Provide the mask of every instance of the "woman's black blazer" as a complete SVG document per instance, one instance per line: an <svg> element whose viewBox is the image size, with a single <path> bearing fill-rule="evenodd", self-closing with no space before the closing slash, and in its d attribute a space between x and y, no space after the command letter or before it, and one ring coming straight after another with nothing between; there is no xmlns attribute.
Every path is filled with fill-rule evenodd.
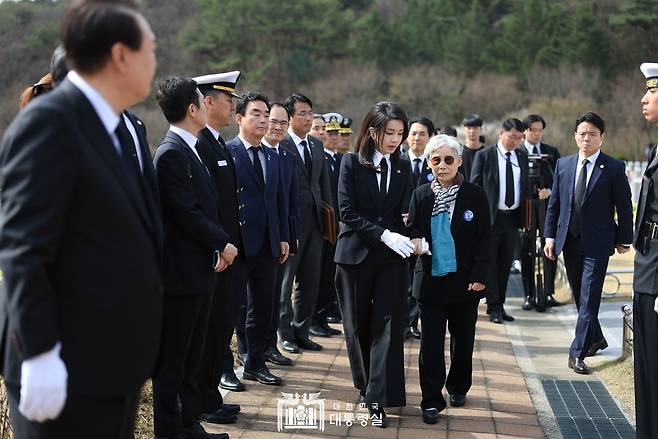
<svg viewBox="0 0 658 439"><path fill-rule="evenodd" d="M377 180L377 171L359 163L357 154L347 154L342 158L338 189L338 201L341 225L336 248L335 262L348 265L355 265L361 263L372 249L387 251L394 255L379 239L385 230L405 234L406 230L402 217L407 210L411 193L410 167L398 158L391 158L391 177L388 191L385 197L380 196Z"/></svg>
<svg viewBox="0 0 658 439"><path fill-rule="evenodd" d="M431 276L432 255L423 255L418 257L414 272L413 296L420 300L431 301L445 301L456 302L483 297L483 292L477 293L467 291L469 283L478 282L486 285L491 257L490 241L491 227L487 198L482 188L471 183L463 182L457 195L450 227L455 246L457 265L457 271L440 277ZM408 234L413 238L426 238L432 249L431 222L431 215L434 202L434 196L430 182L417 188L413 193L409 209L408 226Z"/></svg>

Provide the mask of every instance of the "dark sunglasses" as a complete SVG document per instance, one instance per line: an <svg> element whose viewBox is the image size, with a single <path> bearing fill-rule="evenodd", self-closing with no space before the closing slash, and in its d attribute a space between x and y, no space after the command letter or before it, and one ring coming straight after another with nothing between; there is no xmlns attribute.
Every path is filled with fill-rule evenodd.
<svg viewBox="0 0 658 439"><path fill-rule="evenodd" d="M455 157L450 155L444 157L436 156L430 158L430 162L435 166L439 165L442 161L444 161L446 165L452 165L455 161Z"/></svg>

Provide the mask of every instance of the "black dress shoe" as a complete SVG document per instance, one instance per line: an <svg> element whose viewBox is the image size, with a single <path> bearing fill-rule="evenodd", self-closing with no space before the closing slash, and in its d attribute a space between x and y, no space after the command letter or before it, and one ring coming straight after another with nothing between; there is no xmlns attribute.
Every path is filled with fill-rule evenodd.
<svg viewBox="0 0 658 439"><path fill-rule="evenodd" d="M341 323L342 320L340 314L331 312L326 316L326 322L329 323Z"/></svg>
<svg viewBox="0 0 658 439"><path fill-rule="evenodd" d="M587 374L591 373L589 367L585 364L583 360L579 359L580 358L569 357L568 362L568 367L578 374Z"/></svg>
<svg viewBox="0 0 658 439"><path fill-rule="evenodd" d="M300 351L299 347L296 342L285 340L281 342L282 347L286 352L293 353L299 353Z"/></svg>
<svg viewBox="0 0 658 439"><path fill-rule="evenodd" d="M316 343L311 340L307 338L298 338L296 341L299 348L307 350L317 351L321 351L323 348L320 344Z"/></svg>
<svg viewBox="0 0 658 439"><path fill-rule="evenodd" d="M466 396L461 394L451 394L449 399L450 401L450 405L454 407L461 407L465 405L465 400Z"/></svg>
<svg viewBox="0 0 658 439"><path fill-rule="evenodd" d="M438 409L434 408L427 408L429 409L424 409L422 412L422 418L424 423L429 424L435 424L437 423L439 418L438 416L439 412Z"/></svg>
<svg viewBox="0 0 658 439"><path fill-rule="evenodd" d="M526 296L524 303L522 307L523 310L530 310L534 308L535 306L535 301L534 297L530 296Z"/></svg>
<svg viewBox="0 0 658 439"><path fill-rule="evenodd" d="M190 427L184 429L184 439L229 439L229 435L226 433L207 433L204 429L199 423L195 423Z"/></svg>
<svg viewBox="0 0 658 439"><path fill-rule="evenodd" d="M224 389L239 392L247 390L244 385L237 377L234 372L227 372L229 373L224 373L220 379L220 387Z"/></svg>
<svg viewBox="0 0 658 439"><path fill-rule="evenodd" d="M266 351L264 354L265 361L278 365L285 366L291 366L293 363L292 359L286 357L279 352L275 347L274 349Z"/></svg>
<svg viewBox="0 0 658 439"><path fill-rule="evenodd" d="M313 324L310 328L309 330L310 334L314 336L325 337L329 337L332 335L330 331L319 325L315 324Z"/></svg>
<svg viewBox="0 0 658 439"><path fill-rule="evenodd" d="M513 322L515 319L514 317L506 313L504 309L501 312L502 319L505 321L509 322Z"/></svg>
<svg viewBox="0 0 658 439"><path fill-rule="evenodd" d="M254 371L248 371L246 369L243 373L243 379L247 380L256 381L263 384L270 385L280 386L282 383L282 379L279 377L272 374L265 366L259 369Z"/></svg>
<svg viewBox="0 0 658 439"><path fill-rule="evenodd" d="M323 321L320 325L326 330L329 331L330 335L341 335L342 333L342 331L333 328L328 325L328 323L324 322Z"/></svg>
<svg viewBox="0 0 658 439"><path fill-rule="evenodd" d="M227 424L235 422L237 419L236 413L230 413L222 408L212 413L205 413L200 415L199 419L206 422L216 424Z"/></svg>
<svg viewBox="0 0 658 439"><path fill-rule="evenodd" d="M240 413L241 409L240 405L236 404L223 403L221 409L229 413L235 414Z"/></svg>
<svg viewBox="0 0 658 439"><path fill-rule="evenodd" d="M489 317L490 321L494 323L501 324L503 323L503 319L502 312L498 310L492 310Z"/></svg>
<svg viewBox="0 0 658 439"><path fill-rule="evenodd" d="M604 339L599 341L592 344L588 350L586 354L586 357L590 357L595 356L598 351L606 349L608 345L607 341Z"/></svg>
<svg viewBox="0 0 658 439"><path fill-rule="evenodd" d="M548 295L546 301L546 306L553 307L561 306L565 304L556 300L553 295Z"/></svg>

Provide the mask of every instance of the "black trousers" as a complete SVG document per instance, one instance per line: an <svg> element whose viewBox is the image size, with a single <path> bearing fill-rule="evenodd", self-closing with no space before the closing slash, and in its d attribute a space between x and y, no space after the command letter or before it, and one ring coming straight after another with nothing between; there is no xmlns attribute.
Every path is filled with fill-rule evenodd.
<svg viewBox="0 0 658 439"><path fill-rule="evenodd" d="M314 205L300 206L301 225L302 231L297 254L290 257L286 266L281 291L281 296L279 334L282 340L293 341L298 338L308 338L313 316L316 309L319 291L323 244L324 240L318 222ZM293 295L293 282L297 285Z"/></svg>
<svg viewBox="0 0 658 439"><path fill-rule="evenodd" d="M408 269L407 302L407 310L408 314L407 327L417 327L419 319L420 313L418 302L413 295L413 286L414 270L417 260L417 255L413 255L408 258Z"/></svg>
<svg viewBox="0 0 658 439"><path fill-rule="evenodd" d="M212 293L189 295L164 295L164 317L159 366L153 381L153 400L155 435L167 437L182 433L182 429L193 425L201 412L199 383L197 379L203 351L212 301Z"/></svg>
<svg viewBox="0 0 658 439"><path fill-rule="evenodd" d="M354 385L366 399L367 404L377 403L381 407L397 407L406 405L404 370L404 329L406 322L406 284L407 266L404 260L382 245L376 249L371 250L364 261L356 265L337 264L336 284Z"/></svg>
<svg viewBox="0 0 658 439"><path fill-rule="evenodd" d="M568 234L563 251L568 280L574 296L578 314L574 339L570 348L570 356L577 358L584 359L587 352L593 343L605 340L603 335L598 316L603 285L607 268L609 257L596 258L585 255L581 247L580 239Z"/></svg>
<svg viewBox="0 0 658 439"><path fill-rule="evenodd" d="M536 298L536 282L535 271L536 259L535 255L536 249L536 237L526 233L522 235L522 251L521 255L522 277L523 284L526 295ZM553 295L557 268L557 260L552 261L543 255L543 248L545 244L545 240L543 236L544 226L544 222L541 221L539 209L543 207L535 202L540 200L532 200L533 204L533 211L535 224L537 224L540 236L541 250L542 256L541 261L545 262L544 283L547 295Z"/></svg>
<svg viewBox="0 0 658 439"><path fill-rule="evenodd" d="M223 398L218 388L223 369L226 345L230 345L235 319L230 319L230 304L237 301L231 297L233 283L232 279L235 268L238 264L236 260L233 265L216 275L217 282L212 302L201 362L197 379L199 383L202 413L211 413L221 408L223 404ZM234 315L238 313L233 311Z"/></svg>
<svg viewBox="0 0 658 439"><path fill-rule="evenodd" d="M313 322L319 324L326 323L326 318L330 311L336 307L337 297L335 283L336 265L334 261L336 245L327 241L323 241L323 253L320 276L319 294L314 315Z"/></svg>
<svg viewBox="0 0 658 439"><path fill-rule="evenodd" d="M440 411L447 407L442 392L444 385L449 394L466 395L471 387L472 383L472 361L477 317L478 299L464 302L437 302L419 301L423 323L419 361L420 384L422 394L421 409L436 408ZM446 323L450 336L450 369L446 380L446 367L444 350L446 331Z"/></svg>
<svg viewBox="0 0 658 439"><path fill-rule="evenodd" d="M277 333L280 322L281 298L282 284L286 265L288 264L288 260L283 264L277 266L273 301L271 322L265 342L265 351L276 349L277 343Z"/></svg>
<svg viewBox="0 0 658 439"><path fill-rule="evenodd" d="M658 314L654 311L655 295L635 293L633 301L633 341L635 384L636 430L636 436L640 439L653 439L658 437L658 389L658 351L656 347L658 343Z"/></svg>
<svg viewBox="0 0 658 439"><path fill-rule="evenodd" d="M139 399L139 389L129 395L114 397L99 397L68 394L64 409L57 419L40 423L27 420L18 410L20 391L19 387L5 382L8 395L11 421L14 439L64 439L83 438L106 439L134 439L134 427Z"/></svg>
<svg viewBox="0 0 658 439"><path fill-rule="evenodd" d="M510 269L513 261L513 257L515 246L519 239L518 226L516 222L518 213L516 210L509 213L504 213L498 212L493 223L491 238L492 252L492 258L486 292L487 304L488 309L496 309L500 308L504 305L505 301Z"/></svg>
<svg viewBox="0 0 658 439"><path fill-rule="evenodd" d="M265 366L264 354L266 337L269 333L272 316L276 276L278 262L269 252L269 246L266 242L258 255L245 258L244 262L236 272L235 281L239 289L246 292L246 300L240 308L236 329L236 334L239 352L246 353L245 370L255 371Z"/></svg>

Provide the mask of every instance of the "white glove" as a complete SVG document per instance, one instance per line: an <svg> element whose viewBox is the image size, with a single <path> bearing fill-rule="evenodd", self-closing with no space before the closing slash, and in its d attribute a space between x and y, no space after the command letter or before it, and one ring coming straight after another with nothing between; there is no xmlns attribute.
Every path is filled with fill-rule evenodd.
<svg viewBox="0 0 658 439"><path fill-rule="evenodd" d="M420 244L421 248L421 254L433 255L429 249L429 244L424 237L421 240Z"/></svg>
<svg viewBox="0 0 658 439"><path fill-rule="evenodd" d="M383 233L380 239L386 245L392 250L404 258L409 257L414 251L415 247L411 240L407 237L397 233L390 232L387 228Z"/></svg>
<svg viewBox="0 0 658 439"><path fill-rule="evenodd" d="M58 342L53 349L24 361L21 366L21 384L19 410L28 420L39 422L57 418L60 414L64 407L67 395L67 382L68 376L66 367L60 356L61 344Z"/></svg>
<svg viewBox="0 0 658 439"><path fill-rule="evenodd" d="M654 310L657 314L658 312L658 298L657 296L654 304Z"/></svg>

